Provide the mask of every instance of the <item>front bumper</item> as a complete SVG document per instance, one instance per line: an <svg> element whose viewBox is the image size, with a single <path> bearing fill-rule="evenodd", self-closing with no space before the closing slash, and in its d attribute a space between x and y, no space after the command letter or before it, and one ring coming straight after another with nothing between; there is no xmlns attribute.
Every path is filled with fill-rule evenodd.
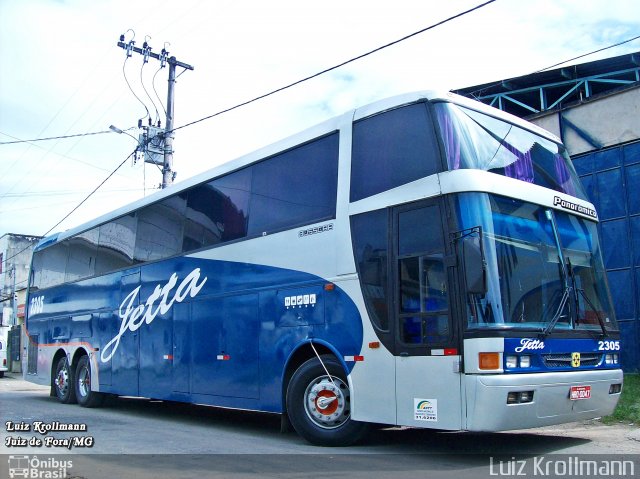
<svg viewBox="0 0 640 479"><path fill-rule="evenodd" d="M623 372L619 369L614 370L599 370L549 373L482 375L468 375L464 377L467 408L466 429L472 431L496 431L531 428L590 419L612 414L621 393L609 394L611 384L621 384L623 380ZM529 403L515 404L507 404L508 392L534 391L533 401ZM591 395L590 399L570 400L569 393L572 386L591 386Z"/></svg>

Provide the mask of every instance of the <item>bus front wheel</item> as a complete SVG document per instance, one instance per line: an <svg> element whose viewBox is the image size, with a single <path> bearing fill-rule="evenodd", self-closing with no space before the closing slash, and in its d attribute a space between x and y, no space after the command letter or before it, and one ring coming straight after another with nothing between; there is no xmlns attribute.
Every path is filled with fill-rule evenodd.
<svg viewBox="0 0 640 479"><path fill-rule="evenodd" d="M76 397L73 382L73 375L72 370L66 356L62 356L57 362L53 380L54 382L54 388L56 395L60 402L67 404L71 404L76 402Z"/></svg>
<svg viewBox="0 0 640 479"><path fill-rule="evenodd" d="M75 381L75 392L78 404L84 407L97 407L101 405L104 398L103 394L91 390L91 367L89 357L85 355L81 357L76 368Z"/></svg>
<svg viewBox="0 0 640 479"><path fill-rule="evenodd" d="M309 359L298 368L293 375L287 389L286 402L288 416L296 432L305 439L313 444L324 446L346 446L352 444L362 438L367 429L367 424L351 420L351 394L342 366L332 355L322 355L322 363L316 358Z"/></svg>

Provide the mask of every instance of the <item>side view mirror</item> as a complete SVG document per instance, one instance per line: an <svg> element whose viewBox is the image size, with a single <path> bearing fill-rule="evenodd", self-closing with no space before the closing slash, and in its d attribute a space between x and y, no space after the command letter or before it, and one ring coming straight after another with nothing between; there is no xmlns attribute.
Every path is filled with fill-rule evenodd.
<svg viewBox="0 0 640 479"><path fill-rule="evenodd" d="M466 291L470 294L484 294L487 292L486 269L482 236L482 229L476 226L471 233L466 235L461 238L461 250L465 285Z"/></svg>

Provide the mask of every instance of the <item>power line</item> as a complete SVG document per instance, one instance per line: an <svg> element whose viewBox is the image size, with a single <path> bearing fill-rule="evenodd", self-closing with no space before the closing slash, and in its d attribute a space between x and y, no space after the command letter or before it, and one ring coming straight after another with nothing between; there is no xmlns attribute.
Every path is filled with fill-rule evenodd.
<svg viewBox="0 0 640 479"><path fill-rule="evenodd" d="M158 73L162 70L163 66L161 65L156 71L153 76L152 82L152 86L155 94L164 112L166 118L167 112L167 111L162 101L159 96L155 87L155 80Z"/></svg>
<svg viewBox="0 0 640 479"><path fill-rule="evenodd" d="M36 144L30 142L30 140L22 140L16 137L0 131L0 134L20 141L16 141L16 143L25 142L34 147L45 150L48 154L51 153L55 155L90 167L104 171L109 172L110 170L83 160L76 158L71 157L67 155L54 151L48 150ZM0 196L2 198L11 196L8 192ZM134 127L122 131L124 132L134 128ZM12 168L8 168L9 171Z"/></svg>
<svg viewBox="0 0 640 479"><path fill-rule="evenodd" d="M634 37L612 45L595 50L591 52L580 55L544 68L532 73L532 74L539 73L544 71L569 62L603 51L612 48L628 43L635 40L640 39L640 35Z"/></svg>
<svg viewBox="0 0 640 479"><path fill-rule="evenodd" d="M110 130L104 130L102 131L81 133L68 135L57 136L53 137L39 138L27 140L19 140L4 142L0 142L0 145L5 145L36 142L42 141L57 140L70 138L81 137L96 135L112 133L114 132ZM5 136L10 136L9 134Z"/></svg>
<svg viewBox="0 0 640 479"><path fill-rule="evenodd" d="M639 35L623 41L579 55L575 57L562 61L527 74L521 75L519 76L525 76L537 74L572 61L597 53L640 39L640 35ZM501 85L504 80L500 80L483 86L483 87L468 93L471 96L476 97L476 94L481 94L485 91L495 86Z"/></svg>
<svg viewBox="0 0 640 479"><path fill-rule="evenodd" d="M81 206L103 185L137 152L137 148L133 151L99 184L79 203L68 213L59 221L42 235L42 237L46 237L52 231L61 224L75 212ZM31 246L28 246L21 250L16 253L10 257L4 259L5 263L21 254L23 252L27 250Z"/></svg>
<svg viewBox="0 0 640 479"><path fill-rule="evenodd" d="M141 125L142 121L147 117L151 117L148 109L146 105L138 96L132 88L127 78L125 69L127 61L128 60L130 56L128 54L125 58L122 69L123 76L126 83L134 97L141 103L144 108L146 112L146 115L138 119L138 124Z"/></svg>
<svg viewBox="0 0 640 479"><path fill-rule="evenodd" d="M137 152L137 148L127 156L107 177L99 184L77 205L66 215L57 223L41 236L45 236L52 231L63 222L90 198L93 194L115 174L117 170L121 167Z"/></svg>
<svg viewBox="0 0 640 479"><path fill-rule="evenodd" d="M201 122L215 117L265 98L295 86L332 71L378 52L382 50L442 25L465 15L471 13L496 1L497 0L489 0L472 8L452 16L422 29L374 49L316 73L274 90L215 113L185 124L175 128L170 131L175 131Z"/></svg>
<svg viewBox="0 0 640 479"><path fill-rule="evenodd" d="M15 193L6 195L6 198L16 198L41 197L64 196L75 195L85 193L87 192L84 190L52 190L50 191L29 192L23 193ZM106 193L127 192L138 191L140 188L119 188L117 189L102 190L101 193Z"/></svg>

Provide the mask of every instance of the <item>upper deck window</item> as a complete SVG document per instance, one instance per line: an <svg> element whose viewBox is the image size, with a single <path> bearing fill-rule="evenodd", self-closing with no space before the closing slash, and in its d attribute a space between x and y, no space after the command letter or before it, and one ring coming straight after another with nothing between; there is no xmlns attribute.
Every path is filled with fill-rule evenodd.
<svg viewBox="0 0 640 479"><path fill-rule="evenodd" d="M430 175L442 170L438 147L430 114L426 103L418 103L378 114L356 122L353 127L353 135L350 201L356 201Z"/></svg>
<svg viewBox="0 0 640 479"><path fill-rule="evenodd" d="M339 132L334 132L255 163L240 170L184 190L155 203L144 206L130 213L63 240L60 243L35 251L30 286L32 290L54 286L112 272L135 265L161 260L200 249L239 240L252 238L336 217L336 204L339 143Z"/></svg>
<svg viewBox="0 0 640 479"><path fill-rule="evenodd" d="M587 197L571 161L564 147L515 125L472 110L448 103L437 103L435 107L449 170L466 169L478 169L502 175L548 188L586 200Z"/></svg>

